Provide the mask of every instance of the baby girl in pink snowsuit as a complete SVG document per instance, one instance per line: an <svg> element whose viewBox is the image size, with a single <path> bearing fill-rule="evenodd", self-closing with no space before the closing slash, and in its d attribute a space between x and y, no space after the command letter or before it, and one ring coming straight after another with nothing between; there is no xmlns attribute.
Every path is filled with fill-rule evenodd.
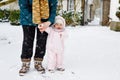
<svg viewBox="0 0 120 80"><path fill-rule="evenodd" d="M48 60L48 68L47 66L48 70L48 71L53 72L54 72L55 69L59 71L64 71L65 69L63 67L63 61L64 47L64 40L66 36L67 38L67 34L65 30L65 19L64 18L60 16L56 16L55 21L55 23L50 27L46 29L46 31L48 34L47 45L46 46L47 50L46 48L47 52Z"/></svg>

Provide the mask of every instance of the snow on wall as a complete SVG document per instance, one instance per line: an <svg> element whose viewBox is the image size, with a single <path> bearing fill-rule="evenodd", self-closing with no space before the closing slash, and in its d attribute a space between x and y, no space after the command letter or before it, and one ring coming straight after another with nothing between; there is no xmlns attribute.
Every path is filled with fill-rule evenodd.
<svg viewBox="0 0 120 80"><path fill-rule="evenodd" d="M7 5L0 7L0 9L4 9L3 10L5 9L12 10L18 10L19 9L18 2L15 2L11 3ZM8 0L4 0L1 2L3 2Z"/></svg>
<svg viewBox="0 0 120 80"><path fill-rule="evenodd" d="M110 13L110 18L112 18L112 21L118 21L120 20L116 17L115 13L116 15L116 10L117 12L119 5L120 7L119 0L111 0Z"/></svg>
<svg viewBox="0 0 120 80"><path fill-rule="evenodd" d="M67 0L63 1L63 10L66 11L67 11Z"/></svg>

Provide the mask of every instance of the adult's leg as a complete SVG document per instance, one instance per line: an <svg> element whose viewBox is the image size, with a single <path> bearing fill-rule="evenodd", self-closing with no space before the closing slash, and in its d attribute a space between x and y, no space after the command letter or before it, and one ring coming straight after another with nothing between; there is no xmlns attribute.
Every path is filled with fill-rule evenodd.
<svg viewBox="0 0 120 80"><path fill-rule="evenodd" d="M35 34L35 27L31 26L24 26L22 27L23 31L23 41L22 50L21 59L31 59L31 58L33 54L33 46Z"/></svg>
<svg viewBox="0 0 120 80"><path fill-rule="evenodd" d="M45 32L41 33L37 27L37 35L36 42L37 40L36 45L36 47L34 59L34 66L36 70L41 72L44 73L45 71L45 70L42 65L42 63L46 50L46 45L47 35L49 35Z"/></svg>
<svg viewBox="0 0 120 80"><path fill-rule="evenodd" d="M29 26L22 26L23 32L23 39L22 52L21 56L22 66L19 72L20 76L22 76L29 71L31 58L33 53L33 46L35 31L35 27Z"/></svg>
<svg viewBox="0 0 120 80"><path fill-rule="evenodd" d="M37 40L36 38L37 43L36 41L36 47L34 59L36 59L43 60L46 50L46 44L48 33L45 32L41 33L37 27L37 38L36 36Z"/></svg>

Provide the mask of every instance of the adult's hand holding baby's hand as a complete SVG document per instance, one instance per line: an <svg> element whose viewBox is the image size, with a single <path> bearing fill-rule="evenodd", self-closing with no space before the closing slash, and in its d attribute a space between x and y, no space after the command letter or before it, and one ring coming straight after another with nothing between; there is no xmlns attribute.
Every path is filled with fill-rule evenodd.
<svg viewBox="0 0 120 80"><path fill-rule="evenodd" d="M38 25L38 27L41 33L42 32L43 32L50 26L51 22L49 21L45 22L44 22Z"/></svg>
<svg viewBox="0 0 120 80"><path fill-rule="evenodd" d="M38 27L39 31L42 32L43 32L43 24L39 24Z"/></svg>

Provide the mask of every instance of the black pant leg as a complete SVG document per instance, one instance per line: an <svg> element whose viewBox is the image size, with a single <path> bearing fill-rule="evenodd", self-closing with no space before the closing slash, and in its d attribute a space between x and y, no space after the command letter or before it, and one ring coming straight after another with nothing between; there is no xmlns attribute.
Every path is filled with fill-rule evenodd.
<svg viewBox="0 0 120 80"><path fill-rule="evenodd" d="M33 46L35 34L35 28L37 27L29 26L24 26L22 27L23 29L23 41L22 50L21 59L26 59L30 58L30 60L33 54Z"/></svg>
<svg viewBox="0 0 120 80"><path fill-rule="evenodd" d="M36 46L35 54L34 58L38 58L43 59L44 55L45 55L46 47L46 42L48 34L48 33L45 32L41 33L37 27L37 34L36 41L37 39Z"/></svg>

